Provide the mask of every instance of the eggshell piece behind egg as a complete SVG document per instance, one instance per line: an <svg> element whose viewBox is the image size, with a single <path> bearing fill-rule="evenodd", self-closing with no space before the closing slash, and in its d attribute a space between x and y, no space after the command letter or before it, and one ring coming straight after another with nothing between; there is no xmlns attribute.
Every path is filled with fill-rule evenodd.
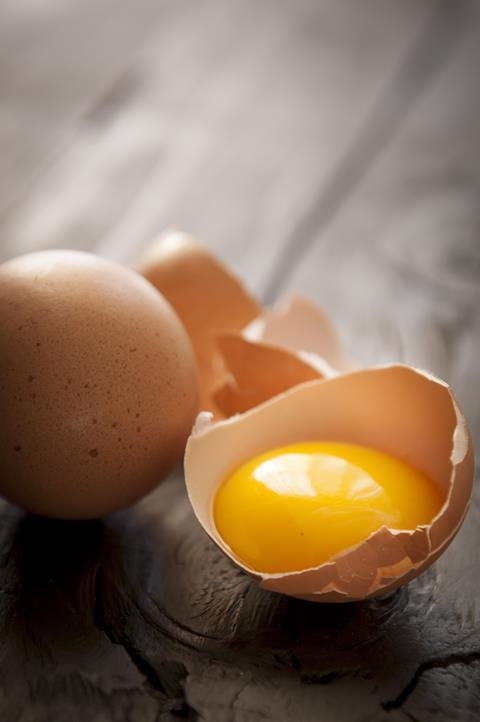
<svg viewBox="0 0 480 722"><path fill-rule="evenodd" d="M326 375L296 354L281 348L247 340L240 334L231 332L217 335L217 343L231 377L213 395L216 404L225 417L245 411L301 383L323 377Z"/></svg>
<svg viewBox="0 0 480 722"><path fill-rule="evenodd" d="M150 248L138 266L139 272L153 284L169 301L181 319L192 341L198 365L200 384L200 408L218 411L212 402L211 392L225 377L224 367L215 342L215 332L219 330L240 330L261 312L259 306L237 278L199 243L190 235L177 231L166 231Z"/></svg>
<svg viewBox="0 0 480 722"><path fill-rule="evenodd" d="M188 442L185 459L185 471L188 494L198 520L217 545L244 570L256 577L264 588L320 602L335 602L359 600L389 591L408 581L425 569L441 554L455 536L464 518L470 498L473 474L473 454L466 421L456 400L446 384L429 374L407 366L394 365L349 373L302 384L243 414L213 424L210 415L201 414ZM359 544L319 567L286 574L260 574L242 563L218 534L213 521L212 509L215 492L221 482L241 463L267 450L306 440L327 440L363 444L401 458L431 477L438 484L445 499L443 507L431 524L414 530L396 531L384 527Z"/></svg>
<svg viewBox="0 0 480 722"><path fill-rule="evenodd" d="M152 489L180 458L197 409L197 383L193 351L187 335L171 306L147 281L133 271L89 254L67 251L48 251L20 257L0 266L0 406L2 410L0 441L0 493L31 512L65 518L93 518L130 504Z"/></svg>
<svg viewBox="0 0 480 722"><path fill-rule="evenodd" d="M344 357L336 331L326 313L311 301L298 295L294 294L282 299L270 309L265 310L258 318L253 321L244 329L243 334L248 340L261 342L274 346L281 347L295 353L313 354L327 362L330 367L339 370L352 370L352 364Z"/></svg>

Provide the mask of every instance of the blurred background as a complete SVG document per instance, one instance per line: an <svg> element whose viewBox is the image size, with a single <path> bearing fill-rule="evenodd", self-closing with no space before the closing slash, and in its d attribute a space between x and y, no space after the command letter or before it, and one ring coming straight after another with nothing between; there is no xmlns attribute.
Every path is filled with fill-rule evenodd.
<svg viewBox="0 0 480 722"><path fill-rule="evenodd" d="M478 381L480 274L480 10L475 0L119 0L1 0L0 19L0 259L53 246L90 250L125 263L135 263L153 237L167 226L176 225L196 235L230 264L263 301L270 302L287 290L301 292L323 304L336 320L349 353L362 363L401 359L431 369L454 383L472 421L480 421L478 406L469 391Z"/></svg>

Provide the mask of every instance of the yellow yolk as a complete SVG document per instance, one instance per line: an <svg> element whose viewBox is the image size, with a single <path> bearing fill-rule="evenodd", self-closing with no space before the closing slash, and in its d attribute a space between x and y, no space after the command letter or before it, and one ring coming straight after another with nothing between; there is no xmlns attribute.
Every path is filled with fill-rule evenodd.
<svg viewBox="0 0 480 722"><path fill-rule="evenodd" d="M358 445L332 442L306 442L275 449L254 458L236 469L220 486L214 502L214 521L219 534L241 561L255 570L269 573L288 572L317 566L366 539L370 534L383 526L406 530L431 522L442 506L443 499L435 483L421 472L401 460L380 451Z"/></svg>

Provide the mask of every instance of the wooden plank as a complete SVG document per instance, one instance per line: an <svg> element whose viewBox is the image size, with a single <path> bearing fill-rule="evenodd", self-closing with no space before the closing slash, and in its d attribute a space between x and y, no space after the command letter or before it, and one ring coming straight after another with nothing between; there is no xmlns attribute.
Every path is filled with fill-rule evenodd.
<svg viewBox="0 0 480 722"><path fill-rule="evenodd" d="M140 0L134 3L117 3L112 0L78 2L74 0L39 2L33 0L2 2L0 13L0 213L5 212L55 160L71 142L92 105L100 103L109 89L122 83L122 76L138 48L149 35L153 26L158 31L159 19L169 20L175 11L175 6L163 0Z"/></svg>
<svg viewBox="0 0 480 722"><path fill-rule="evenodd" d="M475 231L477 215L476 190L480 157L480 131L478 121L480 110L479 83L475 69L480 59L478 8L452 58L406 120L399 134L379 159L372 171L347 200L340 215L324 228L319 224L310 229L315 242L309 253L297 257L290 267L291 274L286 287L303 291L328 307L341 323L352 355L360 355L360 361L387 360L400 357L407 361L425 366L444 376L448 376L456 341L466 326L467 336L475 329L476 319L473 310L478 300L478 243ZM365 336L372 338L372 348L365 344Z"/></svg>
<svg viewBox="0 0 480 722"><path fill-rule="evenodd" d="M263 295L270 301L285 284L297 259L304 256L319 236L321 230L330 224L341 211L345 203L391 141L406 116L448 60L450 54L458 47L464 33L475 18L475 7L470 0L463 0L454 6L444 0L440 0L434 7L430 22L427 22L398 67L397 71L378 96L371 112L359 126L351 143L344 148L337 164L325 182L317 187L303 215L292 228L290 235L284 242L284 249L276 267L269 272L270 280Z"/></svg>
<svg viewBox="0 0 480 722"><path fill-rule="evenodd" d="M478 499L457 541L432 571L393 595L363 604L317 606L264 592L231 565L195 524L181 477L177 473L138 506L100 522L71 524L32 518L3 503L0 556L0 714L7 721L34 722L194 720L313 720L361 722L448 721L458 718L475 721L478 709L478 584L472 562L478 550ZM3 256L53 244L96 249L125 261L135 256L156 228L175 221L208 238L260 291L269 285L272 261L279 258L310 208L312 195L326 184L367 119L377 114L378 99L429 25L432 3L376 1L232 3L226 11L209 0L193 19L174 14L161 34L166 46L150 41L78 128L78 136L2 220ZM478 385L478 372L471 362L477 344L472 332L477 278L471 269L473 241L465 241L463 254L454 253L442 219L471 218L475 156L472 140L477 105L463 87L478 59L473 28L374 170L304 260L301 253L287 285L306 292L332 309L352 352L369 361L404 353ZM436 181L452 163L468 175L452 198L450 186ZM411 104L414 69L400 89L400 103ZM429 228L431 237L444 231L445 244L417 244ZM460 335L453 332L457 318L462 318ZM194 26L201 14L203 36Z"/></svg>
<svg viewBox="0 0 480 722"><path fill-rule="evenodd" d="M260 242L274 255L289 227L304 210L307 189L326 178L379 91L386 84L430 11L432 3L396 2L365 1L361 8L348 2L302 0L294 5L288 2L237 2L226 8L211 0L202 6L201 29L186 16L167 33L150 38L129 68L130 85L115 113L103 112L101 122L94 117L80 129L73 144L3 221L4 255L52 245L95 249L117 259L131 261L155 233L172 222L197 232L257 284L257 249Z"/></svg>
<svg viewBox="0 0 480 722"><path fill-rule="evenodd" d="M480 24L477 8L457 49L404 123L402 129L371 171L346 200L338 215L332 216L326 225L310 226L312 237L309 252L291 263L288 287L310 295L331 311L340 326L351 355L362 363L377 363L392 360L406 361L437 372L452 383L470 421L475 445L480 441L480 381L478 367L480 328L478 313L480 290L478 227L478 193L480 158L480 91L477 71L480 61ZM409 584L397 615L379 626L372 648L377 649L379 664L371 671L379 686L381 703L388 712L401 711L407 719L427 721L438 719L475 720L479 706L480 635L478 629L480 588L477 570L480 500L477 486L472 508L461 532L448 551L425 576Z"/></svg>

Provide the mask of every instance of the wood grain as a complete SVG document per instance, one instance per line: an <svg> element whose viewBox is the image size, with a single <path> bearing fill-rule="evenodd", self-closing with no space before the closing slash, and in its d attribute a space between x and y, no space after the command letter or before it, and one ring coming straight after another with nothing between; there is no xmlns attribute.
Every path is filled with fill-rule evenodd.
<svg viewBox="0 0 480 722"><path fill-rule="evenodd" d="M479 64L479 24L471 9L461 42L452 49L450 57L374 167L344 201L341 210L327 219L328 223L310 225L309 251L294 258L295 244L291 245L288 286L320 299L337 318L352 356L366 363L400 360L430 369L452 383L466 411L476 439L480 430L478 382L480 276L477 202L479 188L480 144L478 83L473 69ZM401 686L401 672L392 678L392 669L382 676L391 697L382 703L387 710L402 709L415 720L434 720L446 715L454 719L476 719L479 698L478 587L477 561L473 550L479 544L478 493L463 532L430 574L432 600L404 613L404 623L409 619L422 630L423 649L420 662L407 637L395 649L396 661L415 671L406 687ZM428 597L423 579L409 586L408 597L413 599L419 588ZM476 89L466 94L465 84L471 82ZM417 618L420 608L425 611L425 619Z"/></svg>
<svg viewBox="0 0 480 722"><path fill-rule="evenodd" d="M183 3L183 11L160 20L110 88L76 128L74 138L51 165L38 172L37 179L3 219L4 257L35 248L63 246L93 249L124 262L133 260L152 236L173 223L197 233L248 277L253 289L264 271L309 199L308 189L327 177L379 93L387 85L418 33L429 19L434 2L390 1L387 8L381 0L366 0L356 10L348 0L302 0L294 5L286 0L257 3L240 0L227 4L212 0L204 4ZM113 43L110 53L119 52Z"/></svg>
<svg viewBox="0 0 480 722"><path fill-rule="evenodd" d="M417 0L264 0L140 2L7 0L0 9L0 258L44 247L66 246L93 250L123 261L133 261L153 235L172 222L200 235L244 276L258 296L270 299L288 289L303 291L332 311L351 356L363 364L399 358L431 369L452 381L469 416L476 444L480 435L478 190L480 161L479 14L476 3ZM10 722L153 722L159 720L377 722L477 722L480 702L480 657L478 556L480 499L477 493L460 536L429 572L393 594L358 605L315 605L264 592L228 562L195 523L179 471L134 508L96 522L70 523L34 518L3 502L0 507L0 719Z"/></svg>

